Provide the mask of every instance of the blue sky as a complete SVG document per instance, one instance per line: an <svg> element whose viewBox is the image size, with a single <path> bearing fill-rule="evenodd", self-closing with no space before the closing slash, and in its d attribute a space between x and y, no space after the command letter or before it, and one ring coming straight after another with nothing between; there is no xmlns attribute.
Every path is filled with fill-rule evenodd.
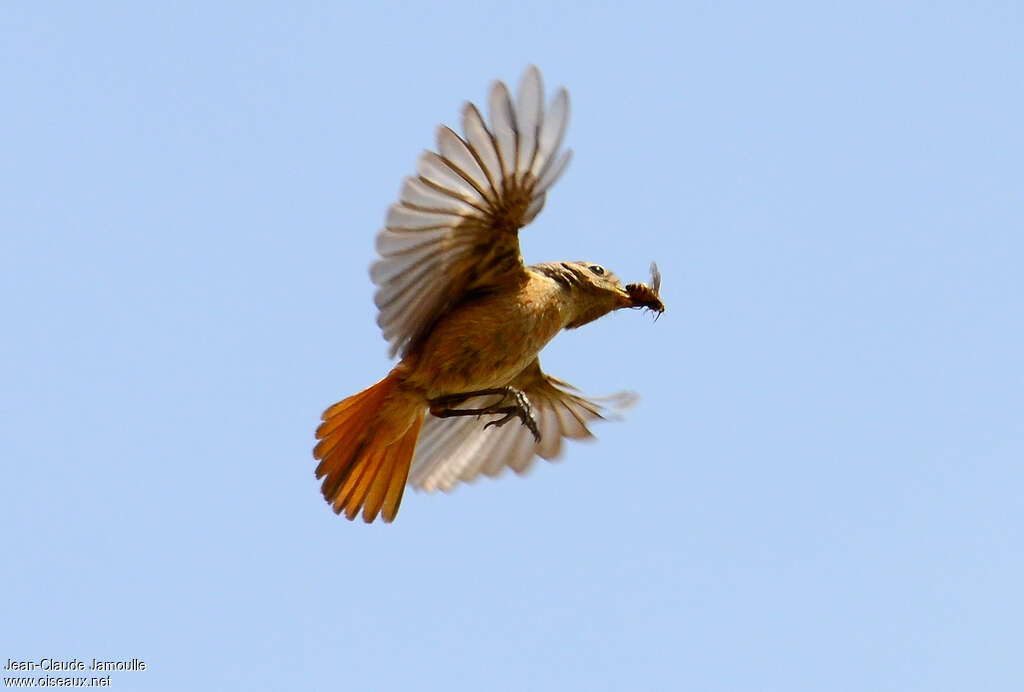
<svg viewBox="0 0 1024 692"><path fill-rule="evenodd" d="M144 659L147 671L112 674L115 689L386 689L1017 690L1022 686L1024 418L1022 223L1024 94L1021 7L1015 3L863 3L854 8L794 3L522 3L172 3L7 3L0 12L0 285L6 336L0 342L0 458L4 464L1 657ZM434 496L408 492L394 525L350 523L328 511L313 477L313 432L323 407L378 380L391 367L375 319L368 269L385 210L440 122L456 125L463 100L481 101L492 78L515 82L530 62L572 93L572 164L521 241L527 262L583 258L607 265L626 281L643 280L653 258L664 274L662 318L626 310L556 339L543 354L545 369L596 396L630 388L643 397L621 422L600 425L597 443L572 445L561 462Z"/></svg>

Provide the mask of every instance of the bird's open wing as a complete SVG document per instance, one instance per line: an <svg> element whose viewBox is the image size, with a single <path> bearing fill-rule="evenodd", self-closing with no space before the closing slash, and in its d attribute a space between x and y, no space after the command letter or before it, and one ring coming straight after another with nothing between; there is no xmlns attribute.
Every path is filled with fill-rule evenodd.
<svg viewBox="0 0 1024 692"><path fill-rule="evenodd" d="M467 103L462 112L463 137L443 125L437 131L437 152L425 151L418 161L417 174L404 180L399 202L391 206L376 242L381 258L371 266L371 277L378 288L374 299L379 310L378 323L390 347L390 354L403 353L425 333L446 309L466 294L511 279L525 271L518 245L518 230L530 222L543 207L546 192L566 168L572 150L559 151L569 118L569 93L560 88L546 109L540 71L532 66L525 71L515 103L503 82L494 83L489 98L490 125L489 129L475 105Z"/></svg>
<svg viewBox="0 0 1024 692"><path fill-rule="evenodd" d="M428 415L423 423L408 482L418 489L449 491L459 481L470 482L482 474L498 476L506 466L521 474L527 471L536 456L551 460L559 456L563 447L562 438L581 439L593 436L587 426L591 421L604 419L609 410L621 409L631 404L636 398L631 393L618 393L599 402L581 397L572 386L565 382L542 372L538 360L534 361L512 384L526 394L533 406L533 411L541 433L541 440L536 443L530 431L515 419L500 427L484 427L487 420L476 417L439 418ZM460 404L459 408L478 408L494 401L492 396L474 398Z"/></svg>

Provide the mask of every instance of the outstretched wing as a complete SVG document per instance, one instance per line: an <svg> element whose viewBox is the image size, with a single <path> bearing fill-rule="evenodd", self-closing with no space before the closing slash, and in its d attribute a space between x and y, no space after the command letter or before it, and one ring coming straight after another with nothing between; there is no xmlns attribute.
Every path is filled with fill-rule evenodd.
<svg viewBox="0 0 1024 692"><path fill-rule="evenodd" d="M511 384L526 394L532 404L541 435L540 441L536 442L529 430L515 419L500 427L485 427L486 420L475 417L439 418L428 415L422 426L408 482L416 488L431 492L437 489L450 491L458 481L471 482L482 473L494 477L508 467L521 474L528 470L536 456L551 460L559 456L563 447L562 438L581 439L593 437L587 423L604 419L609 410L619 410L633 403L635 396L629 393L620 393L607 398L600 403L580 396L572 385L542 372L537 359ZM459 408L478 408L494 401L492 396L473 398L461 404Z"/></svg>
<svg viewBox="0 0 1024 692"><path fill-rule="evenodd" d="M489 96L490 128L474 104L466 103L462 113L463 137L443 125L437 131L437 152L426 151L419 159L416 175L405 179L398 202L389 208L384 229L378 233L376 244L381 258L371 266L371 277L378 288L374 299L379 310L378 323L390 347L390 354L403 353L425 333L446 309L467 293L510 280L525 272L518 244L518 230L530 222L542 208L547 191L565 169L571 157L571 150L559 151L569 119L569 93L560 88L545 111L543 86L539 70L531 65L524 74L515 104L504 82L495 81Z"/></svg>

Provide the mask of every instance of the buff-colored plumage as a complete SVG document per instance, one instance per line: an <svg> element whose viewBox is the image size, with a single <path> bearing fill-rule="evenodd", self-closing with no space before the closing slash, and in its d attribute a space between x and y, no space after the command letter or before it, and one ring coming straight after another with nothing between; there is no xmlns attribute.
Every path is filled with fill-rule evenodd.
<svg viewBox="0 0 1024 692"><path fill-rule="evenodd" d="M605 407L576 393L570 385L543 373L536 355L561 329L579 326L621 307L663 308L655 291L638 292L636 283L624 288L612 273L587 262L557 262L525 267L519 248L518 231L543 208L547 192L566 168L572 152L560 148L568 125L569 101L567 91L559 89L546 108L540 72L532 66L525 72L515 102L504 83L495 82L488 100L490 127L472 103L462 109L462 137L443 125L437 132L437 151L422 154L415 175L407 179L376 240L380 257L371 268L380 327L393 355L400 354L402 359L383 381L328 408L317 431L317 478L323 478L322 492L334 509L352 519L362 510L365 521L394 520L407 477L416 488L450 490L457 481L470 481L482 474L495 476L506 466L522 473L536 456L551 460L562 450L562 439L591 437L587 424L604 416ZM614 408L626 404L628 396L609 399Z"/></svg>

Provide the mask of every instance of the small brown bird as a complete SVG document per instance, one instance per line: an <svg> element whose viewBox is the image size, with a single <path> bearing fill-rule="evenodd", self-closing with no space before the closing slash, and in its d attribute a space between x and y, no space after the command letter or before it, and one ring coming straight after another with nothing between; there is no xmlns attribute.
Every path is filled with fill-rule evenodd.
<svg viewBox="0 0 1024 692"><path fill-rule="evenodd" d="M416 175L405 179L398 203L391 206L376 242L381 257L371 267L380 328L400 361L382 381L327 408L316 434L316 478L323 478L322 493L337 513L371 522L380 514L386 523L395 519L407 479L418 488L448 490L458 481L470 481L481 473L496 476L506 466L523 473L536 455L549 460L560 452L562 438L589 438L588 422L602 418L603 406L576 394L574 387L541 371L537 354L561 329L578 327L622 307L645 307L663 313L656 265L652 265L652 283L623 286L611 271L590 262L553 262L524 266L517 233L540 212L548 190L566 168L572 151L559 151L570 115L568 93L560 88L545 109L541 74L532 66L525 71L515 103L504 83L496 81L489 94L490 128L474 104L467 103L462 112L463 137L443 125L437 131L437 152L426 151L419 160Z"/></svg>

